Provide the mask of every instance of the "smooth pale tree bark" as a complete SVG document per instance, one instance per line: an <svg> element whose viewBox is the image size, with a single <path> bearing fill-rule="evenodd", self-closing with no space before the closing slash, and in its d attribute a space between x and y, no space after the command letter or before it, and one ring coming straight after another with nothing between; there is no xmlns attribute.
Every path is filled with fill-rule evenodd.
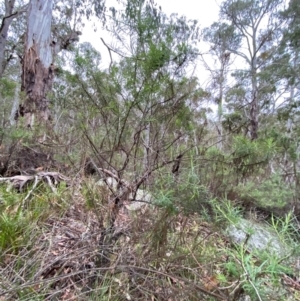
<svg viewBox="0 0 300 301"><path fill-rule="evenodd" d="M243 41L240 49L228 48L227 50L242 58L248 66L249 75L251 79L250 96L247 100L249 107L250 131L250 135L252 139L258 139L260 106L260 93L259 74L269 60L265 60L264 64L257 59L263 54L267 52L270 59L276 50L272 41L276 36L282 23L277 17L278 12L284 3L284 0L253 1L255 0L227 0L222 3L221 10L221 15L227 19L235 28L237 35L241 37Z"/></svg>
<svg viewBox="0 0 300 301"><path fill-rule="evenodd" d="M46 121L50 118L47 94L51 91L54 77L53 55L52 51L51 34L51 28L53 1L51 0L31 0L29 4L27 16L27 28L25 48L22 70L22 90L27 95L23 107L23 114L25 118L25 122L28 127L32 126L36 116L37 122Z"/></svg>
<svg viewBox="0 0 300 301"><path fill-rule="evenodd" d="M68 34L57 38L56 41L52 40L51 31L51 27L53 8L53 0L31 0L28 7L27 20L26 40L23 60L22 65L22 77L21 90L24 91L26 96L24 104L19 109L18 116L25 116L25 126L31 127L36 120L37 124L44 123L50 120L49 101L47 97L52 88L55 68L53 62L56 55L63 49L67 49L73 43L78 41L78 37L81 33L78 31L72 31Z"/></svg>
<svg viewBox="0 0 300 301"><path fill-rule="evenodd" d="M27 7L27 5L26 5L18 10L14 11L15 5L15 0L5 0L5 14L2 20L0 28L0 78L1 78L4 72L9 59L7 60L5 56L6 47L9 28L13 20L26 11Z"/></svg>
<svg viewBox="0 0 300 301"><path fill-rule="evenodd" d="M209 55L213 57L214 61L214 65L210 67L210 64L206 62L204 57L202 54L202 60L207 71L209 71L211 75L211 85L209 89L214 102L218 105L218 123L217 127L218 135L218 144L217 144L220 149L222 148L223 131L222 122L223 112L223 108L226 92L228 90L227 81L228 83L229 67L233 61L230 58L230 52L226 49L231 48L238 48L240 43L240 38L235 36L233 27L225 23L220 23L214 22L210 27L203 30L203 37L204 41L210 43L211 47L210 48Z"/></svg>
<svg viewBox="0 0 300 301"><path fill-rule="evenodd" d="M14 98L11 111L10 118L10 124L13 125L16 123L15 117L16 113L18 110L20 100L19 97L20 86L18 83L15 88Z"/></svg>

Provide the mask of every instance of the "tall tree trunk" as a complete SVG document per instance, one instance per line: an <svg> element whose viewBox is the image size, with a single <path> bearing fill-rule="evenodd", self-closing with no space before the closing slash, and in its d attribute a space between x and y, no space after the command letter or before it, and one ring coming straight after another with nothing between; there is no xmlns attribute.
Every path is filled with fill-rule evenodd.
<svg viewBox="0 0 300 301"><path fill-rule="evenodd" d="M22 7L14 11L15 4L15 0L5 0L5 14L2 20L0 28L0 78L2 77L8 62L12 58L12 54L6 58L5 55L6 48L7 42L7 38L9 30L9 28L13 20L22 14L27 11L28 4L26 4Z"/></svg>
<svg viewBox="0 0 300 301"><path fill-rule="evenodd" d="M51 91L54 77L54 73L51 37L51 24L52 16L53 0L31 0L28 8L27 21L27 27L25 49L22 70L22 85L21 90L25 92L26 96L23 108L23 113L25 118L25 122L28 127L32 126L36 118L37 123L48 121L50 117L47 95Z"/></svg>
<svg viewBox="0 0 300 301"><path fill-rule="evenodd" d="M258 89L257 85L256 74L252 75L252 89L251 94L250 113L250 132L251 140L254 140L258 138L258 130L259 126L258 121L258 113L259 115L258 108Z"/></svg>
<svg viewBox="0 0 300 301"><path fill-rule="evenodd" d="M229 70L225 70L228 68L229 64L230 57L230 53L226 53L225 50L223 54L222 52L220 58L221 67L219 76L218 81L219 88L218 101L218 145L219 149L223 149L223 141L222 143L223 135L222 119L223 113L223 106L224 90L226 81L227 71Z"/></svg>
<svg viewBox="0 0 300 301"><path fill-rule="evenodd" d="M20 86L18 83L15 88L14 98L11 111L10 118L10 125L14 125L16 122L16 113L18 110L20 100L19 97Z"/></svg>
<svg viewBox="0 0 300 301"><path fill-rule="evenodd" d="M251 56L251 51L252 53L251 60L251 93L250 114L250 135L252 140L254 140L258 138L258 131L259 127L258 120L259 110L258 103L259 99L258 98L258 91L257 70L257 27L253 26L252 29L252 51L249 47L249 52Z"/></svg>
<svg viewBox="0 0 300 301"><path fill-rule="evenodd" d="M14 4L15 4L15 0L5 0L5 16L3 17L0 29L0 78L1 78L5 69L6 63L5 56L5 52L7 40L8 31L11 23L13 21L15 14L13 14Z"/></svg>

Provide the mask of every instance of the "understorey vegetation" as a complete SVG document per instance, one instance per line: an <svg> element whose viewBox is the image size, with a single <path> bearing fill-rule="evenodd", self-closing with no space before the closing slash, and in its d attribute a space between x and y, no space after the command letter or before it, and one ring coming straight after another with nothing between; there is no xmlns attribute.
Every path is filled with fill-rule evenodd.
<svg viewBox="0 0 300 301"><path fill-rule="evenodd" d="M0 117L0 300L147 300L151 301L218 300L223 301L300 300L300 256L299 251L300 203L299 146L300 56L300 10L296 0L224 0L220 6L220 19L207 28L201 28L196 20L174 14L169 16L152 0L117 1L116 8L103 1L6 0L0 6L0 101L2 109ZM101 31L109 32L110 39L101 39L110 62L102 60L103 55L88 42L79 43L85 22L96 21L97 30L93 33L100 41Z"/></svg>

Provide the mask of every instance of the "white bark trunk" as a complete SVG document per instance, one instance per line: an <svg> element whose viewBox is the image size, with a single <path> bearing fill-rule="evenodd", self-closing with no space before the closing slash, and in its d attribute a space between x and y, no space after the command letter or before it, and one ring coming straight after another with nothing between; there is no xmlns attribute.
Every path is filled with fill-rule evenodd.
<svg viewBox="0 0 300 301"><path fill-rule="evenodd" d="M20 86L18 85L16 85L14 96L14 99L11 111L10 118L10 124L13 125L16 123L16 112L18 111L19 103L19 92Z"/></svg>
<svg viewBox="0 0 300 301"><path fill-rule="evenodd" d="M24 113L26 125L30 127L35 119L39 121L37 122L49 120L50 116L48 104L47 94L51 91L54 75L53 61L51 41L51 28L53 1L51 0L31 0L29 5L27 17L27 30L25 52L23 63L22 85L22 89L26 94L26 99L24 105Z"/></svg>

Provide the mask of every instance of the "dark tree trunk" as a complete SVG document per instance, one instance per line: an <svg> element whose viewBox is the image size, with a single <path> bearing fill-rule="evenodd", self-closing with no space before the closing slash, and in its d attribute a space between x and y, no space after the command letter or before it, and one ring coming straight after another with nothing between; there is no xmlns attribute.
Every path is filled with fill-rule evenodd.
<svg viewBox="0 0 300 301"><path fill-rule="evenodd" d="M14 18L17 16L18 12L13 13L14 6L15 4L15 0L5 0L5 15L2 20L2 22L0 28L0 78L1 78L5 69L7 61L6 62L5 54L7 39L8 31L11 24Z"/></svg>
<svg viewBox="0 0 300 301"><path fill-rule="evenodd" d="M258 138L258 130L259 126L258 121L258 113L259 115L258 108L258 101L257 84L255 80L253 81L255 82L253 85L252 90L253 88L252 95L252 100L250 104L250 132L251 140L254 140Z"/></svg>
<svg viewBox="0 0 300 301"><path fill-rule="evenodd" d="M15 0L5 0L5 14L2 20L0 27L0 78L1 78L9 61L13 56L10 54L6 55L6 53L4 53L8 50L6 49L8 33L9 32L9 28L13 20L22 14L27 10L27 4L17 10L14 11L15 5Z"/></svg>
<svg viewBox="0 0 300 301"><path fill-rule="evenodd" d="M257 29L253 26L252 33L252 44L253 54L251 58L251 80L252 84L251 91L250 115L250 135L252 140L254 140L258 138L258 132L259 126L258 122L259 110L259 105L258 107L259 102L257 74L257 55L258 51L257 40ZM251 53L250 49L248 53Z"/></svg>
<svg viewBox="0 0 300 301"><path fill-rule="evenodd" d="M12 16L15 1L10 1L6 0L5 3L5 16L3 17L0 29L0 79L5 69L5 51L7 40L7 36L9 28L10 25L13 19L13 14Z"/></svg>
<svg viewBox="0 0 300 301"><path fill-rule="evenodd" d="M28 127L32 126L35 122L39 123L47 121L50 119L49 107L49 102L47 98L48 93L51 91L54 77L53 57L51 39L51 25L53 1L51 0L31 0L28 8L27 21L27 27L25 49L23 61L22 76L22 91L24 91L26 96L23 108L23 114L25 118L25 122Z"/></svg>

